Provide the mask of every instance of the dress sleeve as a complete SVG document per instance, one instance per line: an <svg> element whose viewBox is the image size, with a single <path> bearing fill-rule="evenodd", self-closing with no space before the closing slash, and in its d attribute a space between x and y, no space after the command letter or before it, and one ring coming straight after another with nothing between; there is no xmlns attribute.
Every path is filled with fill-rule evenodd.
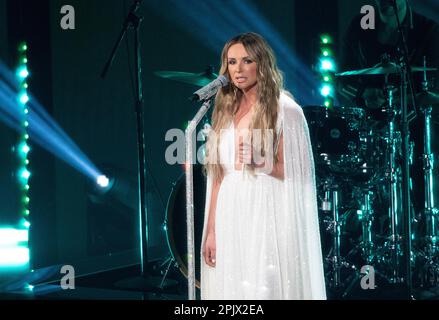
<svg viewBox="0 0 439 320"><path fill-rule="evenodd" d="M285 191L285 213L282 219L286 229L280 231L284 234L284 239L288 243L283 263L288 270L296 270L288 274L291 279L284 279L289 283L295 283L298 291L303 299L326 299L326 292L320 236L314 167L314 162L308 127L303 111L294 101L288 100L284 110L283 128L284 136L284 153L285 175L284 183Z"/></svg>

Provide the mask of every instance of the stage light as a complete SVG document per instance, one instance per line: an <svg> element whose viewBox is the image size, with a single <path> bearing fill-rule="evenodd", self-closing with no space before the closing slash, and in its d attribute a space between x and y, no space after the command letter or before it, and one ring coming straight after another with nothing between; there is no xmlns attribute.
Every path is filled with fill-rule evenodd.
<svg viewBox="0 0 439 320"><path fill-rule="evenodd" d="M3 247L8 247L17 246L28 241L28 231L26 230L10 228L0 228L0 248Z"/></svg>
<svg viewBox="0 0 439 320"><path fill-rule="evenodd" d="M19 97L19 99L20 103L24 105L29 102L29 98L26 92L22 93L21 93Z"/></svg>
<svg viewBox="0 0 439 320"><path fill-rule="evenodd" d="M333 106L333 99L331 97L327 97L324 102L324 106L327 108L332 108Z"/></svg>
<svg viewBox="0 0 439 320"><path fill-rule="evenodd" d="M98 175L96 182L99 186L103 188L107 188L109 186L110 180L104 175L100 175L99 177Z"/></svg>
<svg viewBox="0 0 439 320"><path fill-rule="evenodd" d="M21 156L25 157L30 152L30 148L25 141L23 142L19 145L19 151Z"/></svg>
<svg viewBox="0 0 439 320"><path fill-rule="evenodd" d="M322 54L324 57L328 57L332 56L332 52L329 48L325 47L324 47L320 50L322 50Z"/></svg>
<svg viewBox="0 0 439 320"><path fill-rule="evenodd" d="M24 228L29 229L31 224L30 223L29 221L25 220L24 219L22 223L23 227L26 227Z"/></svg>
<svg viewBox="0 0 439 320"><path fill-rule="evenodd" d="M22 246L15 247L10 247L12 248L6 247L7 248L0 247L0 267L18 267L27 265L29 262L29 248Z"/></svg>
<svg viewBox="0 0 439 320"><path fill-rule="evenodd" d="M19 52L23 52L27 51L28 47L26 43L27 42L21 42L19 46Z"/></svg>
<svg viewBox="0 0 439 320"><path fill-rule="evenodd" d="M326 58L321 60L321 67L320 67L322 71L333 71L335 70L334 61L333 63L332 59Z"/></svg>
<svg viewBox="0 0 439 320"><path fill-rule="evenodd" d="M26 66L24 66L26 65L22 66L18 69L17 73L18 75L21 79L25 79L29 76L29 72Z"/></svg>
<svg viewBox="0 0 439 320"><path fill-rule="evenodd" d="M327 34L323 34L322 36L321 34L321 42L324 44L330 44L332 42L332 38L328 35Z"/></svg>
<svg viewBox="0 0 439 320"><path fill-rule="evenodd" d="M20 177L21 178L25 180L28 180L30 178L31 174L25 167L24 169L22 169L19 175Z"/></svg>
<svg viewBox="0 0 439 320"><path fill-rule="evenodd" d="M331 86L327 84L326 84L322 86L321 91L321 95L325 97L327 97L332 94L332 86Z"/></svg>

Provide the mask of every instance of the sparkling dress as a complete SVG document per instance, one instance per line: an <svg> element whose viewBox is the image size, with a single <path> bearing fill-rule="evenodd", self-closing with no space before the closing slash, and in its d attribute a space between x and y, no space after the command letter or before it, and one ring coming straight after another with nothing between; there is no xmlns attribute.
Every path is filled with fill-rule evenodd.
<svg viewBox="0 0 439 320"><path fill-rule="evenodd" d="M303 210L303 205L291 207L296 198L291 193L297 188L296 184L288 183L288 171L285 167L285 181L263 173L253 175L246 170L235 170L235 132L233 122L229 128L221 132L219 155L225 174L218 193L215 220L216 246L216 268L208 266L202 257L201 270L201 299L227 300L312 299L325 299L326 295L325 291L317 216L312 218L311 229L296 220L294 211ZM311 246L312 260L307 254L301 254L307 247L308 236L304 237L295 229L301 225L311 231L314 242ZM204 244L207 215L209 209L211 181L208 176L208 187L202 249ZM317 215L316 204L311 203L309 212L302 213ZM277 130L282 128L283 112L279 115ZM302 278L309 278L314 273L315 280ZM321 263L311 267L311 263ZM287 160L287 166L291 161Z"/></svg>

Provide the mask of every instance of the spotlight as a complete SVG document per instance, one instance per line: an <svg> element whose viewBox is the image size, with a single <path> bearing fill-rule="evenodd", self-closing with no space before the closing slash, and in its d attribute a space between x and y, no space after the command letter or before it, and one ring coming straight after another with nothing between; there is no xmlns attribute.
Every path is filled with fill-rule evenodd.
<svg viewBox="0 0 439 320"><path fill-rule="evenodd" d="M329 85L326 84L322 86L321 91L321 95L325 97L329 96L330 94L331 96L332 89L333 88Z"/></svg>
<svg viewBox="0 0 439 320"><path fill-rule="evenodd" d="M31 174L25 167L24 169L22 169L20 173L20 177L26 180L28 180L30 178Z"/></svg>
<svg viewBox="0 0 439 320"><path fill-rule="evenodd" d="M121 205L125 208L128 208L136 210L138 202L138 183L136 175L123 169L111 167L113 166L102 165L100 170L101 174L94 180L89 180L87 188L89 191L89 197L94 204L101 204L114 205L118 207Z"/></svg>
<svg viewBox="0 0 439 320"><path fill-rule="evenodd" d="M28 71L26 66L23 66L19 68L17 72L19 77L22 79L26 79L29 75L29 71Z"/></svg>
<svg viewBox="0 0 439 320"><path fill-rule="evenodd" d="M19 147L19 151L22 155L26 156L29 152L30 151L30 147L25 143L27 142L22 142Z"/></svg>
<svg viewBox="0 0 439 320"><path fill-rule="evenodd" d="M110 181L105 175L101 175L97 177L96 182L99 186L103 188L107 188L109 186L110 182Z"/></svg>
<svg viewBox="0 0 439 320"><path fill-rule="evenodd" d="M321 62L321 70L326 71L334 71L334 64L332 60L330 59L322 59Z"/></svg>
<svg viewBox="0 0 439 320"><path fill-rule="evenodd" d="M20 103L24 105L25 104L29 101L29 98L26 92L25 92L21 94L19 98Z"/></svg>

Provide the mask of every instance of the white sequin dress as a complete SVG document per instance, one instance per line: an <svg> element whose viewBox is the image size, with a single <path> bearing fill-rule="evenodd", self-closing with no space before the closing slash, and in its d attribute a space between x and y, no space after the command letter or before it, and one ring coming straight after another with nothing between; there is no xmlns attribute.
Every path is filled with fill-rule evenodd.
<svg viewBox="0 0 439 320"><path fill-rule="evenodd" d="M215 229L216 235L216 268L206 266L203 258L201 262L201 299L229 300L242 299L246 300L291 299L326 299L316 204L315 199L315 189L312 156L306 159L312 166L312 172L300 172L300 175L307 174L312 184L301 189L299 194L293 194L303 179L292 182L292 171L286 168L291 162L299 161L299 157L286 160L285 180L281 180L265 174L252 175L245 170L235 171L235 137L233 124L221 133L220 157L225 173L217 198ZM205 218L205 227L210 203L211 182L208 176ZM287 129L284 133L284 158L293 151L286 145L290 139L285 139L285 134L295 134ZM281 95L281 110L287 105L295 102L285 95ZM278 126L283 126L284 111L279 116ZM311 192L308 199L301 192ZM299 199L310 203L293 203ZM205 228L203 234L203 248L205 236ZM301 218L304 213L310 217ZM306 144L309 140L305 144L306 150L310 150ZM299 107L293 109L297 112Z"/></svg>

